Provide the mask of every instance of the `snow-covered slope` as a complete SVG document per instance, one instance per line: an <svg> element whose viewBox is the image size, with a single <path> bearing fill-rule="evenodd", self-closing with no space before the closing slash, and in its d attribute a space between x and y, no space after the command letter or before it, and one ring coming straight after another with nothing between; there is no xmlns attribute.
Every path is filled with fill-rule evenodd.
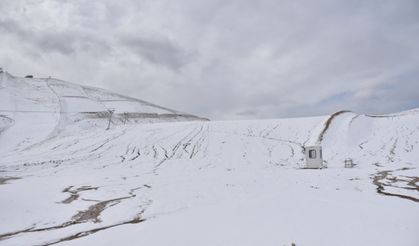
<svg viewBox="0 0 419 246"><path fill-rule="evenodd" d="M82 86L75 84L51 78L42 79L36 78L25 78L15 77L5 72L0 72L0 131L4 135L0 140L0 153L16 149L25 149L42 140L50 138L65 129L67 125L82 121L87 128L93 125L107 128L107 120L102 119L109 119L112 109L112 124L124 124L167 121L175 121L196 120L201 118L192 115L161 107L147 102L113 93L101 89ZM7 132L3 130L9 128Z"/></svg>
<svg viewBox="0 0 419 246"><path fill-rule="evenodd" d="M5 149L0 156L0 245L263 245L397 245L419 245L419 209L418 169L419 157L419 109L391 115L374 116L343 112L323 117L245 121L196 121L116 124L106 131L106 119L96 119L95 123L89 119L74 120L69 124L59 125L57 121L36 119L21 123L15 112L2 117L0 141L15 143L9 130L22 128L31 143L24 148ZM327 168L319 170L301 169L304 165L303 147L315 143L322 144ZM36 96L43 99L42 110L58 112L60 108L50 93ZM52 125L59 126L59 131L42 135L37 133ZM343 168L345 158L352 158L357 165L353 168ZM20 103L14 107L23 111L26 106L24 101L8 100ZM85 107L66 102L69 108L75 107L82 111ZM9 91L2 96L13 97L13 91ZM27 100L28 108L37 104Z"/></svg>

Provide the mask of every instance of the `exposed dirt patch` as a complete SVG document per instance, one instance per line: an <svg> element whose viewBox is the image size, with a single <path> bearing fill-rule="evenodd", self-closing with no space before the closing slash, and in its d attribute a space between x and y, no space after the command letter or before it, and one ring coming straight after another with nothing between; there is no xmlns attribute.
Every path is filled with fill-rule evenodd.
<svg viewBox="0 0 419 246"><path fill-rule="evenodd" d="M403 176L397 176L392 173L398 171L408 170L410 168L403 168L396 170L389 170L381 171L374 175L373 180L373 184L377 186L377 193L388 196L392 196L397 197L415 202L419 202L419 199L415 197L386 191L385 188L390 187L398 189L412 190L419 191L419 187L417 183L419 182L419 177Z"/></svg>
<svg viewBox="0 0 419 246"><path fill-rule="evenodd" d="M413 190L414 189L418 191L419 191L419 184L418 186L419 181L419 177L408 176L404 176L402 177L408 178L411 180L409 181L408 181L407 185L411 186Z"/></svg>
<svg viewBox="0 0 419 246"><path fill-rule="evenodd" d="M112 199L98 202L87 209L79 212L73 216L71 220L61 224L54 226L39 228L35 228L35 226L22 230L8 233L4 234L0 234L0 241L4 240L22 233L29 233L47 231L62 229L74 225L84 223L90 221L97 223L101 222L100 217L101 213L107 208L116 205L123 200L132 198L136 196L135 191L146 186L141 186L130 190L129 196ZM124 224L137 223L144 221L140 216L144 211L144 209L138 216L131 220L107 226L101 227L78 233L60 240L65 241L71 240L77 238L86 236L99 231ZM97 187L83 186L75 190L76 191L88 190L97 189ZM64 189L63 192L70 192L73 186L71 186ZM56 244L62 241L53 241L55 242L44 244L49 245ZM71 197L65 200L72 198Z"/></svg>
<svg viewBox="0 0 419 246"><path fill-rule="evenodd" d="M135 197L134 191L135 191L142 188L143 187L136 187L138 188L131 189L128 196L102 201L90 206L87 210L81 211L80 211L75 215L72 217L72 221L76 222L77 223L83 223L88 221L92 221L95 223L101 222L100 218L99 217L104 210L109 207L111 207L118 204L119 203L123 200L128 199ZM97 189L97 187L94 187L84 186L84 189Z"/></svg>
<svg viewBox="0 0 419 246"><path fill-rule="evenodd" d="M90 230L79 232L69 236L44 244L41 245L43 246L47 246L57 244L62 242L69 241L81 238L98 232L104 230L114 227L122 225L131 224L137 224L142 222L146 220L145 219L141 219L141 213L140 215L131 220L122 222L115 224L107 226L97 228Z"/></svg>
<svg viewBox="0 0 419 246"><path fill-rule="evenodd" d="M325 123L323 129L319 135L317 142L320 143L322 142L324 135L329 128L333 120L338 116L344 113L347 113L351 111L343 110L341 111L339 111L331 115Z"/></svg>
<svg viewBox="0 0 419 246"><path fill-rule="evenodd" d="M143 222L146 219L142 219L141 216L144 212L143 210L141 213L134 218L130 220L121 222L114 224L93 229L76 233L72 235L56 240L49 242L45 244L42 244L43 246L52 245L62 242L76 239L90 235L103 230L122 225L129 224L134 224ZM0 241L4 240L10 237L21 233L36 232L46 231L64 228L71 225L78 224L78 222L72 221L70 221L58 226L46 228L37 229L31 228L24 230L6 234L0 235Z"/></svg>
<svg viewBox="0 0 419 246"><path fill-rule="evenodd" d="M105 201L100 202L89 207L87 210L78 212L77 214L72 217L72 220L78 222L76 223L81 223L89 221L93 221L95 223L102 222L99 218L100 214L107 208L115 205L119 203L122 199L127 199L125 198L124 198L117 199ZM126 197L129 198L131 197Z"/></svg>
<svg viewBox="0 0 419 246"><path fill-rule="evenodd" d="M37 228L33 227L23 230L13 232L2 234L0 234L0 241L4 240L8 238L22 233L37 232L46 231L64 228L69 226L72 225L76 224L77 223L73 221L69 221L59 225L45 228Z"/></svg>
<svg viewBox="0 0 419 246"><path fill-rule="evenodd" d="M70 197L67 198L60 203L68 204L78 199L79 198L79 194L71 194Z"/></svg>
<svg viewBox="0 0 419 246"><path fill-rule="evenodd" d="M69 186L63 190L63 192L70 193L70 197L67 198L60 203L68 204L78 199L80 196L79 192L91 190L97 190L98 188L99 187L83 186L76 189L73 189L73 186Z"/></svg>

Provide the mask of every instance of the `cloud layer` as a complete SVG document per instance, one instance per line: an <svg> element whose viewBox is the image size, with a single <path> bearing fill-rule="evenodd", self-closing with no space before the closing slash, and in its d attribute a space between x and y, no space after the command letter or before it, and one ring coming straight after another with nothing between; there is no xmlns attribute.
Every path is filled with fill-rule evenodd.
<svg viewBox="0 0 419 246"><path fill-rule="evenodd" d="M51 76L87 85L97 86L173 108L215 119L245 119L286 117L328 114L341 109L347 109L367 113L382 113L402 110L419 106L419 2L415 0L334 1L330 0L312 1L276 0L181 0L177 1L145 0L141 1L133 0L114 1L110 0L4 0L0 5L0 65L12 73L22 75Z"/></svg>

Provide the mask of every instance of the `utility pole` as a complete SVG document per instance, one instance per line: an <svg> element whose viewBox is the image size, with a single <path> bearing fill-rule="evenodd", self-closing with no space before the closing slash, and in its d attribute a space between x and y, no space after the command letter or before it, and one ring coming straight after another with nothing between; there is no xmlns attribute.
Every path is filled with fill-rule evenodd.
<svg viewBox="0 0 419 246"><path fill-rule="evenodd" d="M128 113L126 112L123 113L124 117L124 126L128 120Z"/></svg>
<svg viewBox="0 0 419 246"><path fill-rule="evenodd" d="M110 129L110 125L112 120L112 116L115 110L116 109L108 109L109 117L108 125L106 130L109 130Z"/></svg>

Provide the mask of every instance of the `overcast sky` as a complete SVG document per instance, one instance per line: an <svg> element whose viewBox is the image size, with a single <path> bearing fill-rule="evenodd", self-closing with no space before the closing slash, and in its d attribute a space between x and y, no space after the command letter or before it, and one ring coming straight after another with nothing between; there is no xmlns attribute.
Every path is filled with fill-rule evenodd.
<svg viewBox="0 0 419 246"><path fill-rule="evenodd" d="M314 1L282 0L120 0L0 0L0 66L15 75L32 74L37 77L51 76L80 84L99 87L152 102L160 105L213 119L248 119L324 115L344 108L362 113L377 113L392 112L419 107L419 0L413 0L318 0Z"/></svg>

